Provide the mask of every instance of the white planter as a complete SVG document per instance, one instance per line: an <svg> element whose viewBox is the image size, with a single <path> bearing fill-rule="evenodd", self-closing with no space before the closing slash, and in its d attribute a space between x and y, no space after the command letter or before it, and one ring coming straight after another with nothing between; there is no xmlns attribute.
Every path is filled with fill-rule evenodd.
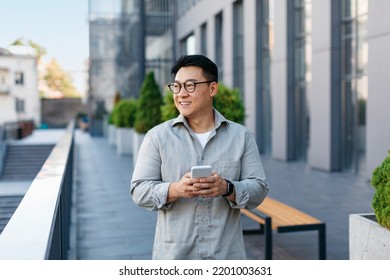
<svg viewBox="0 0 390 280"><path fill-rule="evenodd" d="M134 132L133 137L133 166L134 168L137 160L138 154L138 152L140 148L144 138L146 134Z"/></svg>
<svg viewBox="0 0 390 280"><path fill-rule="evenodd" d="M116 129L115 125L110 124L109 126L108 124L108 132L107 130L108 136L108 144L112 146L116 146Z"/></svg>
<svg viewBox="0 0 390 280"><path fill-rule="evenodd" d="M349 256L351 260L390 260L390 230L378 224L373 213L369 213L367 214L351 214L349 217Z"/></svg>
<svg viewBox="0 0 390 280"><path fill-rule="evenodd" d="M116 131L116 145L117 153L121 155L131 155L133 152L133 139L134 129L130 128L117 128Z"/></svg>

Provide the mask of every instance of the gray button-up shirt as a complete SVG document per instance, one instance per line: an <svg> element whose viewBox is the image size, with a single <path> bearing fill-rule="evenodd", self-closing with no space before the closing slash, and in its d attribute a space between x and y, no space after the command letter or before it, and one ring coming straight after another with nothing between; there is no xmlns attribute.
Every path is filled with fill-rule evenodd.
<svg viewBox="0 0 390 280"><path fill-rule="evenodd" d="M211 132L207 143L204 149L182 114L174 119L156 126L147 133L141 146L131 182L131 195L136 204L151 210L158 210L158 214L153 251L153 259L245 259L246 255L240 219L240 208L254 208L260 204L267 195L269 188L265 181L265 177L258 149L252 133L245 127L236 123L226 120L215 108L215 127ZM218 172L220 176L234 182L237 202L233 203L224 197L208 198L199 197L190 199L181 198L172 203L166 204L169 185L173 182L179 181L194 165L211 165L213 170Z"/></svg>

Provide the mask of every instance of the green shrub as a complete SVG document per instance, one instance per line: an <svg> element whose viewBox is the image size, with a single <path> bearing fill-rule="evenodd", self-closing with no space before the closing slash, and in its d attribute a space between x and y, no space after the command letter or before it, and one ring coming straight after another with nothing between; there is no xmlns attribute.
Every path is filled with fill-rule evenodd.
<svg viewBox="0 0 390 280"><path fill-rule="evenodd" d="M179 112L174 102L173 95L168 88L165 92L164 98L163 101L163 105L161 106L161 110L162 120L165 121L175 118L179 115Z"/></svg>
<svg viewBox="0 0 390 280"><path fill-rule="evenodd" d="M134 124L135 130L139 133L145 133L152 128L160 123L161 123L161 106L163 102L159 87L154 78L154 73L151 71L146 75L140 90L140 95L138 101L138 105Z"/></svg>
<svg viewBox="0 0 390 280"><path fill-rule="evenodd" d="M388 151L388 156L384 160L381 165L375 168L373 172L371 183L375 190L372 202L372 206L374 210L378 223L385 227L390 228L390 151Z"/></svg>
<svg viewBox="0 0 390 280"><path fill-rule="evenodd" d="M115 106L112 111L109 113L108 118L108 124L113 125L115 125L114 120L114 116Z"/></svg>
<svg viewBox="0 0 390 280"><path fill-rule="evenodd" d="M134 126L135 118L137 107L137 100L133 99L121 99L115 106L111 114L112 115L111 117L114 125L119 128L133 128Z"/></svg>
<svg viewBox="0 0 390 280"><path fill-rule="evenodd" d="M240 93L238 89L232 89L228 87L221 83L219 83L218 94L214 97L213 102L213 106L223 115L229 120L239 123L243 124L245 119L245 111L244 104L241 98Z"/></svg>
<svg viewBox="0 0 390 280"><path fill-rule="evenodd" d="M213 102L213 106L223 115L228 119L235 122L243 124L245 119L245 108L238 89L231 89L219 82L219 89L217 94L214 98ZM165 121L177 117L179 114L179 112L174 104L173 95L170 91L165 93L164 99L164 103L161 108L162 114L162 119Z"/></svg>

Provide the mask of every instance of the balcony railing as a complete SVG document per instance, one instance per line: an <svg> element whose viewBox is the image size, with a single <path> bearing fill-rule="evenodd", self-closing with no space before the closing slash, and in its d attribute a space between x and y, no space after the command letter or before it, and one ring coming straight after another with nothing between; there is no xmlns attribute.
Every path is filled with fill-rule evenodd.
<svg viewBox="0 0 390 280"><path fill-rule="evenodd" d="M74 121L71 121L68 126L63 136L53 149L40 171L30 186L19 206L0 235L0 259L7 260L26 260L67 259L70 236L71 207L73 171Z"/></svg>

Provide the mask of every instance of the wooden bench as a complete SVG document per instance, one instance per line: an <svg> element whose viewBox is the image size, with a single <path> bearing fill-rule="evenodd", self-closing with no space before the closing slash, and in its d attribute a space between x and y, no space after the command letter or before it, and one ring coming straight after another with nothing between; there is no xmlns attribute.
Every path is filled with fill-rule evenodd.
<svg viewBox="0 0 390 280"><path fill-rule="evenodd" d="M241 213L245 215L254 221L260 224L260 230L243 230L244 234L259 232L264 234L265 240L265 259L269 260L272 259L272 230L275 230L280 233L298 231L305 231L318 230L318 245L319 259L323 260L326 259L326 227L325 223L299 210L274 199L268 197L254 210L241 209Z"/></svg>

